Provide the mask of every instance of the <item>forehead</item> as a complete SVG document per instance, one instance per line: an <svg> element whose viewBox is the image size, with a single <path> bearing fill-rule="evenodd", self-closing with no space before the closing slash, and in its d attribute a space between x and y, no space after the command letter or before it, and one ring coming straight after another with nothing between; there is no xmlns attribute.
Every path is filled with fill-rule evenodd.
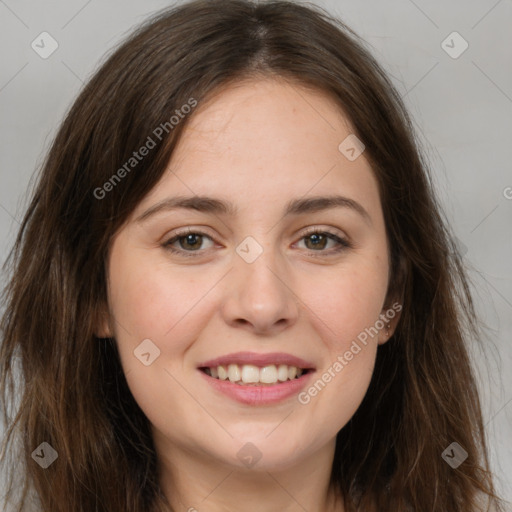
<svg viewBox="0 0 512 512"><path fill-rule="evenodd" d="M263 78L236 82L219 90L200 105L191 117L185 130L182 151L193 148L212 151L230 148L233 156L237 150L242 150L242 156L257 153L260 158L264 156L260 151L263 147L274 155L280 155L289 159L298 154L302 155L314 145L328 133L333 138L325 141L328 145L343 135L352 133L350 122L338 103L324 92L281 78ZM174 156L175 161L180 156L178 151ZM304 146L306 136L310 143ZM337 150L336 143L332 149Z"/></svg>
<svg viewBox="0 0 512 512"><path fill-rule="evenodd" d="M378 198L377 184L371 167L363 154L351 162L339 149L340 144L354 134L351 124L339 105L326 93L284 80L271 78L248 80L232 84L218 91L206 101L199 104L187 124L170 160L168 171L143 203L176 194L194 194L236 198L241 207L285 203L292 197L333 193L341 193L352 196L356 200L374 203Z"/></svg>

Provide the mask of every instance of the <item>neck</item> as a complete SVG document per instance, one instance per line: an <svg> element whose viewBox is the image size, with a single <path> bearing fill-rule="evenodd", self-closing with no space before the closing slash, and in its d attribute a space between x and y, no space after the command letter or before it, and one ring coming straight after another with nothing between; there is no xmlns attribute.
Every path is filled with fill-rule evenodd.
<svg viewBox="0 0 512 512"><path fill-rule="evenodd" d="M334 439L316 452L285 468L264 464L264 457L252 468L243 468L220 461L175 445L159 450L159 473L160 485L174 512L225 512L242 509L246 512L274 511L289 512L343 512L343 506L339 496L335 496L329 489L329 483L334 451ZM157 446L164 447L155 439Z"/></svg>

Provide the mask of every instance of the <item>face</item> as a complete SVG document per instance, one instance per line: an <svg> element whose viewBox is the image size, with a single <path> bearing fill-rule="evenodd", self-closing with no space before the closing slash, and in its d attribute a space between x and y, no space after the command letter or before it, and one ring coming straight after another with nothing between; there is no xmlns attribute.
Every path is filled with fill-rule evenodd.
<svg viewBox="0 0 512 512"><path fill-rule="evenodd" d="M162 179L145 197L113 240L108 263L109 321L98 330L115 337L130 390L152 425L157 451L170 454L186 453L196 458L240 468L261 456L257 467L267 470L295 465L327 448L333 449L336 434L355 413L369 387L378 345L388 339L398 316L385 301L389 278L388 246L377 184L364 152L358 157L352 138L340 145L353 132L347 119L329 96L278 80L263 79L234 84L196 109ZM176 205L176 200L193 197L195 201ZM386 333L385 324L389 318L391 331Z"/></svg>

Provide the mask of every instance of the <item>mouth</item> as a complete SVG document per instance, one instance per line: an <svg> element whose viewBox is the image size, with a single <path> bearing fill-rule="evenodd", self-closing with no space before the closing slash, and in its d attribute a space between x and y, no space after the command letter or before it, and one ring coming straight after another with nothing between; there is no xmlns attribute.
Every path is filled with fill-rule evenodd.
<svg viewBox="0 0 512 512"><path fill-rule="evenodd" d="M251 352L239 352L203 362L196 367L208 384L218 393L245 405L260 406L276 404L291 398L301 391L307 384L316 370L312 363L291 355L283 353L276 353L262 354Z"/></svg>
<svg viewBox="0 0 512 512"><path fill-rule="evenodd" d="M241 364L232 363L225 365L220 365L208 367L200 367L199 370L212 378L223 381L227 381L242 386L270 386L296 380L314 370L310 368L303 368L291 365L281 364L274 364L266 365L261 367L253 364Z"/></svg>

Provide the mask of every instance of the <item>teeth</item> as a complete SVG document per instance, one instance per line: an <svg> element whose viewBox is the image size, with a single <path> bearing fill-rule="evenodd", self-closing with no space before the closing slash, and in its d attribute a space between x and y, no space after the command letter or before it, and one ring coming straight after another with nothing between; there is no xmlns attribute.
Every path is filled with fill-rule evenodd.
<svg viewBox="0 0 512 512"><path fill-rule="evenodd" d="M288 370L288 377L290 380L295 378L298 374L298 369L295 367L289 367Z"/></svg>
<svg viewBox="0 0 512 512"><path fill-rule="evenodd" d="M288 376L289 370L287 365L279 365L277 371L277 376L278 380L283 382L287 380L288 380ZM294 367L290 367L290 369L292 368Z"/></svg>
<svg viewBox="0 0 512 512"><path fill-rule="evenodd" d="M228 378L228 374L226 370L223 366L218 366L216 369L212 368L210 369L212 378L214 376L212 371L216 370L218 374L218 378L221 380L225 380Z"/></svg>
<svg viewBox="0 0 512 512"><path fill-rule="evenodd" d="M260 372L259 368L253 365L243 365L242 367L241 378L244 383L256 383L260 381Z"/></svg>
<svg viewBox="0 0 512 512"><path fill-rule="evenodd" d="M213 367L206 369L207 374L214 378L221 380L228 380L241 385L262 383L265 384L275 384L279 382L284 382L288 380L293 380L300 377L304 372L304 370L293 366L283 365L269 365L261 368L254 365L246 365L230 364L226 367L222 366Z"/></svg>
<svg viewBox="0 0 512 512"><path fill-rule="evenodd" d="M275 365L269 365L271 366L267 366L260 369L260 382L269 384L278 382L277 381L278 377L277 369Z"/></svg>
<svg viewBox="0 0 512 512"><path fill-rule="evenodd" d="M231 382L235 382L239 381L241 377L240 374L240 370L238 365L234 364L230 364L229 366L228 364L228 377Z"/></svg>

